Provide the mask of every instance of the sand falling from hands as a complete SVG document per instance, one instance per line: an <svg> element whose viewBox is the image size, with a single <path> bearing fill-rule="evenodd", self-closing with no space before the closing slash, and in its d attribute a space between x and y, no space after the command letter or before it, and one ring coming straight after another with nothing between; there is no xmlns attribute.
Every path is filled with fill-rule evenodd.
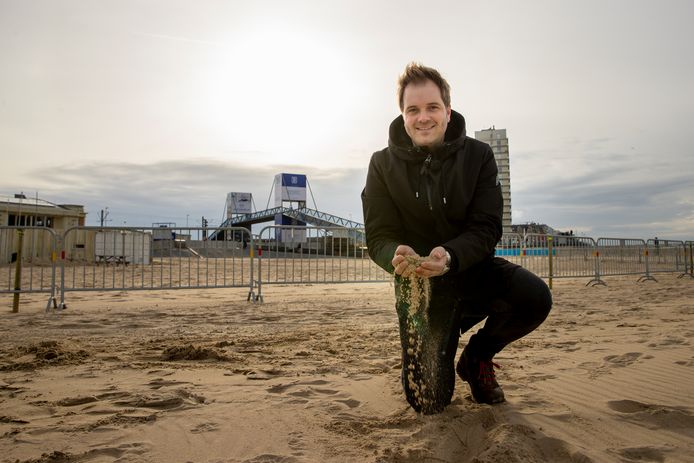
<svg viewBox="0 0 694 463"><path fill-rule="evenodd" d="M426 259L418 256L407 256L409 276L402 279L400 291L398 297L400 303L407 305L407 323L408 341L407 352L408 356L406 360L408 388L414 393L416 403L422 408L426 408L432 402L427 397L427 383L426 378L430 372L426 365L422 361L422 350L421 339L429 335L428 313L431 290L429 279L418 276L414 270Z"/></svg>

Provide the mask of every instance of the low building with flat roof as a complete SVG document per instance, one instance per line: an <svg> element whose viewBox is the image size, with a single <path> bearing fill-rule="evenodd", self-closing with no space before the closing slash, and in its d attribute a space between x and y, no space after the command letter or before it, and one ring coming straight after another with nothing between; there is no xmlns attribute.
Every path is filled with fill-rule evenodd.
<svg viewBox="0 0 694 463"><path fill-rule="evenodd" d="M84 226L86 215L83 205L61 204L55 204L42 199L27 197L22 194L18 194L13 197L0 197L0 226L48 227L57 230L65 230L72 227Z"/></svg>
<svg viewBox="0 0 694 463"><path fill-rule="evenodd" d="M0 227L22 227L23 232L22 247L22 259L36 263L48 263L55 258L56 247L55 236L61 235L68 229L85 225L86 213L83 205L61 204L56 204L37 198L30 198L22 194L17 194L12 197L0 197ZM17 259L19 248L19 231L12 228L1 228L0 233L0 263L10 263ZM65 244L66 248L73 248L83 252L85 246L80 242L81 234L71 233Z"/></svg>

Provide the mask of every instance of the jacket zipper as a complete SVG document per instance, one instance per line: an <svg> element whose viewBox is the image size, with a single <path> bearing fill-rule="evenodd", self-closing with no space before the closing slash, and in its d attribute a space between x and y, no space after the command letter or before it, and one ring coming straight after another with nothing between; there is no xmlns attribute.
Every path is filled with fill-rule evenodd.
<svg viewBox="0 0 694 463"><path fill-rule="evenodd" d="M427 178L425 179L425 183L427 195L427 200L430 211L433 211L433 207L431 191L431 176L430 171L432 156L431 154L428 154L424 162L425 167L427 172Z"/></svg>

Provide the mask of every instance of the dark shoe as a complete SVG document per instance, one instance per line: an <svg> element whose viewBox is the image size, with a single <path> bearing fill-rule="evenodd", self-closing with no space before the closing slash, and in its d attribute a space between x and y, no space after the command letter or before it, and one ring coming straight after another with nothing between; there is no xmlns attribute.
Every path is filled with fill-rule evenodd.
<svg viewBox="0 0 694 463"><path fill-rule="evenodd" d="M495 378L494 367L501 368L490 360L484 360L477 358L470 354L466 347L463 351L456 367L457 374L465 381L469 383L473 398L479 403L492 404L500 403L505 401L504 393Z"/></svg>

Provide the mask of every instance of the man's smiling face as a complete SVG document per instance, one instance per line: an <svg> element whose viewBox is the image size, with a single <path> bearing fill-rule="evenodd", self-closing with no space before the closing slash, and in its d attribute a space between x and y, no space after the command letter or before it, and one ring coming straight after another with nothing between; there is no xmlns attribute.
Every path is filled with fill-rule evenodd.
<svg viewBox="0 0 694 463"><path fill-rule="evenodd" d="M445 106L439 89L434 82L428 80L422 83L409 84L404 90L403 97L403 114L405 129L415 145L422 147L432 148L443 143L445 133L451 114L451 108Z"/></svg>

